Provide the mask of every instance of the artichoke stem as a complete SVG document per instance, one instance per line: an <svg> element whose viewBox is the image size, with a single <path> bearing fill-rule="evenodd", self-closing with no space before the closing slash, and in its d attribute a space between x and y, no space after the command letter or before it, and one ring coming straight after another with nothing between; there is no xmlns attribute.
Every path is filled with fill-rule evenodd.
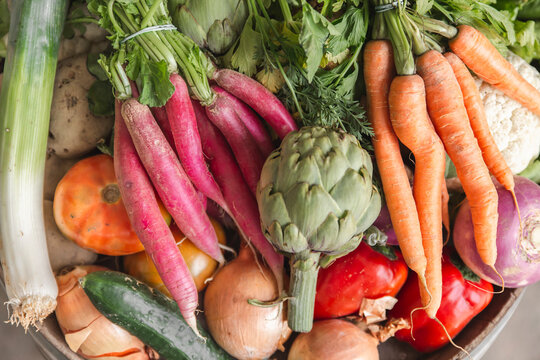
<svg viewBox="0 0 540 360"><path fill-rule="evenodd" d="M313 323L314 307L317 279L319 268L318 261L321 253L311 253L307 254L297 254L291 258L291 287L290 294L291 298L288 304L288 324L291 329L296 332L309 332L312 328Z"/></svg>

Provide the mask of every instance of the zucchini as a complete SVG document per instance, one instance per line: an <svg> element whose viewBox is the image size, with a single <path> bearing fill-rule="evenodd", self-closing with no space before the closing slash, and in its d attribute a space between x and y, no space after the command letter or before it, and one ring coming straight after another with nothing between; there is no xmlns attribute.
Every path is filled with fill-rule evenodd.
<svg viewBox="0 0 540 360"><path fill-rule="evenodd" d="M171 360L177 360L234 359L220 348L204 329L198 328L201 334L206 340L197 336L184 320L176 303L165 295L130 276L119 272L109 271L97 271L89 274L79 280L82 287L96 308L108 319L126 330L156 351L161 357Z"/></svg>

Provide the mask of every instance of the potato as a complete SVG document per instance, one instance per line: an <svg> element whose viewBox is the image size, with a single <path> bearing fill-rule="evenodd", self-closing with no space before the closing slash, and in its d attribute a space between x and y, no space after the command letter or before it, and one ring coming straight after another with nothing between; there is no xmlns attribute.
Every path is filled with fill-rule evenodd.
<svg viewBox="0 0 540 360"><path fill-rule="evenodd" d="M82 37L76 36L72 38L62 38L60 44L58 59L58 61L62 61L71 57L76 56L81 54L85 54L89 52L92 45L90 41Z"/></svg>
<svg viewBox="0 0 540 360"><path fill-rule="evenodd" d="M100 139L107 137L113 126L114 120L112 116L102 117L95 116L90 112L87 95L89 89L96 79L88 71L86 65L86 55L79 55L60 62L56 74L49 132L48 152L53 153L62 158L76 158L93 150Z"/></svg>
<svg viewBox="0 0 540 360"><path fill-rule="evenodd" d="M47 244L51 266L54 272L56 272L66 266L71 265L78 265L91 264L95 262L97 258L97 254L82 248L63 236L59 230L55 222L53 212L53 202L49 200L44 200L43 204L45 225Z"/></svg>
<svg viewBox="0 0 540 360"><path fill-rule="evenodd" d="M80 158L72 159L64 159L59 157L54 154L47 154L47 157L45 165L44 192L44 200L48 200L53 201L54 197L55 190L58 183L65 174Z"/></svg>

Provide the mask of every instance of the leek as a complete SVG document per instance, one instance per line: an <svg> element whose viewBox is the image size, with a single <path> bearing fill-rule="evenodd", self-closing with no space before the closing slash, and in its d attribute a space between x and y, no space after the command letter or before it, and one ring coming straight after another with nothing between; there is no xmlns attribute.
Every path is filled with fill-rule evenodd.
<svg viewBox="0 0 540 360"><path fill-rule="evenodd" d="M43 214L43 192L44 172L50 113L59 44L67 7L67 0L19 0L12 3L7 53L2 88L0 94L0 243L0 256L11 313L10 323L21 324L26 330L30 326L36 326L55 309L58 290L48 257Z"/></svg>

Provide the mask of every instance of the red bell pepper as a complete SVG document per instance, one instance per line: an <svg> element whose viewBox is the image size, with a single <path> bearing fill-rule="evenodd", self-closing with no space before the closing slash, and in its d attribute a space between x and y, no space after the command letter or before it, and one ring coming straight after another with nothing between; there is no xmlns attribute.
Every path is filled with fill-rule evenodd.
<svg viewBox="0 0 540 360"><path fill-rule="evenodd" d="M445 252L442 263L442 301L436 316L446 328L452 339L478 314L489 304L493 296L493 286L486 281L478 278L479 282L473 282L465 279L461 272L452 262ZM402 329L395 334L397 339L407 342L420 352L430 352L442 347L450 341L439 323L429 318L424 310L417 310L412 316L414 341L411 335L411 329ZM391 318L401 318L410 319L410 314L413 309L422 307L419 292L418 280L416 274L411 274L398 296L398 302L388 315Z"/></svg>
<svg viewBox="0 0 540 360"><path fill-rule="evenodd" d="M385 296L395 296L406 281L408 269L400 253L396 249L394 260L373 249L365 243L361 243L357 249L347 255L337 259L332 265L319 271L316 292L314 319L318 320L338 317L358 312L363 298L376 299Z"/></svg>

